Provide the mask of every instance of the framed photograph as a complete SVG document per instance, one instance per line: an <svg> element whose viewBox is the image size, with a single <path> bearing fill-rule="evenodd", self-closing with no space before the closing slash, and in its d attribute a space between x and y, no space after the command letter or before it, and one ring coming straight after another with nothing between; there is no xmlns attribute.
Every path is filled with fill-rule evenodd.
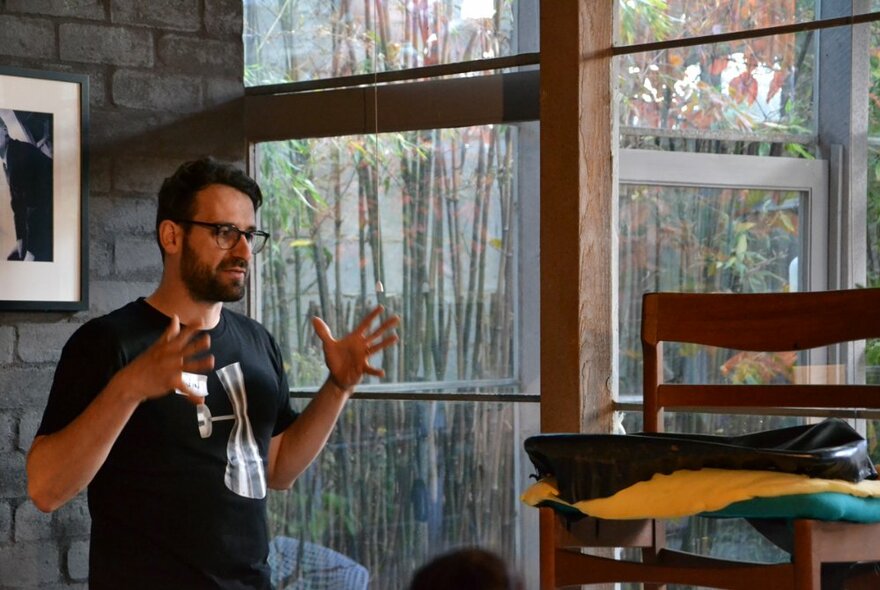
<svg viewBox="0 0 880 590"><path fill-rule="evenodd" d="M0 67L0 159L3 169L0 179L0 311L21 310L82 310L88 307L87 149L88 111L88 77L84 75L26 70Z"/></svg>

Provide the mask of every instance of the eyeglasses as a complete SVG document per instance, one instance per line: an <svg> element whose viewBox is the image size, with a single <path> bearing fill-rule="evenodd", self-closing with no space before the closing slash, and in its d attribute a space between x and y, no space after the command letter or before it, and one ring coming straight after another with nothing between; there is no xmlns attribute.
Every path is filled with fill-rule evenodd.
<svg viewBox="0 0 880 590"><path fill-rule="evenodd" d="M211 223L193 220L171 219L176 223L196 225L212 229L216 243L221 249L228 250L235 247L243 236L250 247L253 254L259 253L266 245L270 233L260 230L241 230L233 224L217 223Z"/></svg>

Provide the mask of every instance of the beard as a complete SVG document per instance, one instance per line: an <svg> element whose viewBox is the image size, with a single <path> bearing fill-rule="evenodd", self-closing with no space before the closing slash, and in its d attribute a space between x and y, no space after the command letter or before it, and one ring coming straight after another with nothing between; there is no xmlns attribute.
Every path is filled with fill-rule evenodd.
<svg viewBox="0 0 880 590"><path fill-rule="evenodd" d="M224 280L218 273L230 268L242 268L247 272L248 265L247 261L240 258L232 258L226 259L215 268L201 262L196 252L184 240L181 273L181 277L187 289L196 301L209 302L231 302L241 300L246 292L246 280L238 281Z"/></svg>

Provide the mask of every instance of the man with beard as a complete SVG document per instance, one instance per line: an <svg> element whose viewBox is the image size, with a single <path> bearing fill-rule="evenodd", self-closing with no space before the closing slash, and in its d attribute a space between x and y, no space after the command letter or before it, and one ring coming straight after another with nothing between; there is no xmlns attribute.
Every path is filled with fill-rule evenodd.
<svg viewBox="0 0 880 590"><path fill-rule="evenodd" d="M243 297L252 256L263 248L269 235L255 228L256 211L263 199L256 183L236 167L208 158L184 164L161 185L156 223L157 238L163 258L163 276L154 293L83 325L67 342L58 365L46 410L27 459L29 495L40 510L54 511L86 487L91 518L90 588L186 588L271 588L267 561L266 488L288 489L322 449L347 399L364 374L382 376L382 370L369 364L369 356L395 343L396 316L372 327L383 310L374 308L353 332L336 341L320 318L312 321L322 344L330 376L300 415L291 410L282 354L274 340L260 324L222 306Z"/></svg>

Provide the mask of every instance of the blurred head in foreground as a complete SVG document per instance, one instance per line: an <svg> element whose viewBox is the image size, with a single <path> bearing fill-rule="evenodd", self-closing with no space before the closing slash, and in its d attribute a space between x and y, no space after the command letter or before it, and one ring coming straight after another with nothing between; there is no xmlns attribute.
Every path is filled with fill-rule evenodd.
<svg viewBox="0 0 880 590"><path fill-rule="evenodd" d="M409 590L523 590L519 579L508 568L504 560L492 552L475 548L463 548L446 553L435 558L417 570L409 586Z"/></svg>

